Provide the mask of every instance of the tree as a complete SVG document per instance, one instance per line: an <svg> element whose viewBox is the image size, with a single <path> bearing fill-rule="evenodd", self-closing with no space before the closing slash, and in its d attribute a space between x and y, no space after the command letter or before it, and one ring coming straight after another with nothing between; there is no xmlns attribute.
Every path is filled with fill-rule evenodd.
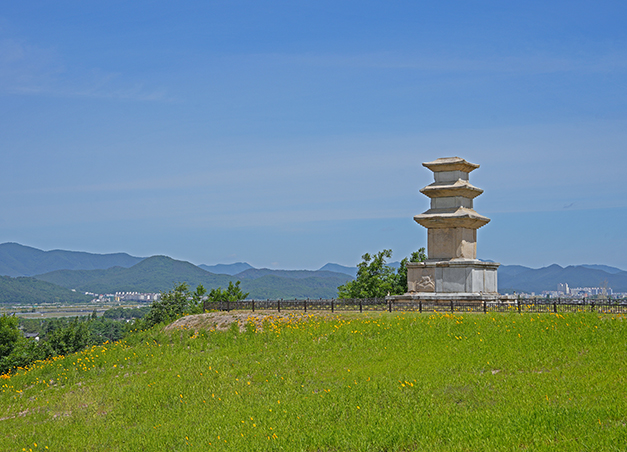
<svg viewBox="0 0 627 452"><path fill-rule="evenodd" d="M0 373L5 373L17 367L23 367L29 364L36 359L43 359L49 354L46 348L37 344L34 340L25 338L21 333L19 329L19 319L14 316L1 315L0 320Z"/></svg>
<svg viewBox="0 0 627 452"><path fill-rule="evenodd" d="M234 284L230 281L227 289L223 291L221 287L211 290L208 297L208 302L233 301L238 301L244 299L248 297L249 293L244 293L240 287L240 281L238 281Z"/></svg>
<svg viewBox="0 0 627 452"><path fill-rule="evenodd" d="M372 256L368 252L362 256L362 262L358 264L358 269L356 279L338 287L338 298L380 298L389 295L404 294L407 290L407 267L408 259L404 257L396 273L394 269L386 264L386 259L392 258L392 250L386 249ZM425 249L422 248L418 251L412 253L409 262L423 262L426 258L425 253Z"/></svg>
<svg viewBox="0 0 627 452"><path fill-rule="evenodd" d="M18 328L19 322L18 318L14 315L10 316L3 314L0 318L0 359L10 355L18 341L22 336Z"/></svg>
<svg viewBox="0 0 627 452"><path fill-rule="evenodd" d="M150 311L143 319L144 326L148 328L160 323L170 321L185 314L190 314L200 312L199 301L195 296L202 296L205 290L202 285L198 286L195 293L191 294L187 283L180 283L171 291L164 293L162 292L159 300L153 301Z"/></svg>
<svg viewBox="0 0 627 452"><path fill-rule="evenodd" d="M190 292L189 286L185 283L178 284L173 290L162 294L159 300L153 302L147 315L136 324L141 328L149 328L157 324L171 321L183 315L201 313L204 300L211 301L236 301L247 297L249 293L243 293L240 287L240 281L237 281L234 285L231 281L226 291L219 288L210 290L208 297L205 288L200 284L194 292Z"/></svg>
<svg viewBox="0 0 627 452"><path fill-rule="evenodd" d="M56 355L65 355L77 352L91 345L91 338L90 327L87 321L82 321L78 318L75 318L64 327L55 329L49 336L48 343L52 348Z"/></svg>

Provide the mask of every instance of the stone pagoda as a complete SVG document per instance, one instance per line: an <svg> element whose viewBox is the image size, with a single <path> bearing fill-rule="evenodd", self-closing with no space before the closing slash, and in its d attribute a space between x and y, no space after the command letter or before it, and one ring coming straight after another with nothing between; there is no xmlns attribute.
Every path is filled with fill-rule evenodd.
<svg viewBox="0 0 627 452"><path fill-rule="evenodd" d="M473 207L473 200L484 191L469 183L469 174L480 166L458 157L449 157L422 164L434 173L434 182L419 191L430 198L430 209L423 213L415 216L414 220L428 230L427 252L429 257L425 262L415 263L408 263L408 293L397 298L406 299L428 299L444 301L453 300L483 300L497 298L497 268L501 264L477 260L477 230L489 222L488 218L477 213Z"/></svg>

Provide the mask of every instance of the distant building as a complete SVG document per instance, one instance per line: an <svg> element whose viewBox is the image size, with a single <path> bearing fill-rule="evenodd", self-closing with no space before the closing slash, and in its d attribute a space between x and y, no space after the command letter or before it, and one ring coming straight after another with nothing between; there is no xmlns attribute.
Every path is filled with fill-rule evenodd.
<svg viewBox="0 0 627 452"><path fill-rule="evenodd" d="M568 295L570 294L570 290L568 284L566 283L558 283L557 286L557 292L560 292L566 295Z"/></svg>
<svg viewBox="0 0 627 452"><path fill-rule="evenodd" d="M114 296L114 301L129 301L150 302L158 300L160 297L160 293L149 293L127 292L116 292Z"/></svg>

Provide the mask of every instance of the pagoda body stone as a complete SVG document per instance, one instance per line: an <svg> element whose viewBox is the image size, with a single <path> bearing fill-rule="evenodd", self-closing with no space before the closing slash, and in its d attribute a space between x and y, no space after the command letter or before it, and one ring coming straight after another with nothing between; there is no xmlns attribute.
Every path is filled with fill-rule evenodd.
<svg viewBox="0 0 627 452"><path fill-rule="evenodd" d="M497 270L500 264L489 262L483 262L477 259L477 230L489 222L488 218L477 213L474 209L473 200L484 191L469 183L469 174L480 166L457 157L439 159L422 165L434 172L434 182L420 191L430 199L430 208L425 212L415 216L413 220L428 229L427 254L427 261L418 263L408 263L408 292L403 297L444 299L449 299L470 300L482 300L498 296L497 285Z"/></svg>

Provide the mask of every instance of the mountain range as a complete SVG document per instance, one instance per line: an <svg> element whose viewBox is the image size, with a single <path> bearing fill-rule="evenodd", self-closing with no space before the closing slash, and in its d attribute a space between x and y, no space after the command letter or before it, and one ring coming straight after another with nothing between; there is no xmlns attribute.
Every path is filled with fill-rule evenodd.
<svg viewBox="0 0 627 452"><path fill-rule="evenodd" d="M197 265L165 256L135 257L125 253L99 254L59 250L45 251L15 243L0 244L0 286L0 304L11 300L32 303L50 300L85 301L84 292L98 293L133 292L158 292L171 290L176 283L187 282L193 289L200 283L207 289L227 286L230 281L241 281L242 290L250 293L249 298L326 298L337 296L337 287L354 278L358 268L329 263L317 270L284 270L256 268L245 262L213 265ZM563 267L555 264L547 267L537 269L516 265L500 265L498 272L500 293L525 292L540 293L545 290L556 290L558 283L567 283L571 287L599 287L606 281L613 292L627 292L627 272L617 268L598 264L591 264ZM394 262L388 265L396 268L400 263Z"/></svg>
<svg viewBox="0 0 627 452"><path fill-rule="evenodd" d="M256 269L246 263L226 264L211 266L199 266L165 256L154 256L147 258L134 257L124 253L102 255L58 250L48 252L14 243L0 244L0 275L7 275L0 282L0 302L19 301L23 303L35 303L43 301L65 299L75 301L86 301L85 292L101 294L120 292L144 292L153 293L171 290L176 283L185 282L194 289L200 283L208 290L219 287L226 288L230 282L241 281L241 287L252 298L330 298L337 295L337 287L353 278L345 273L326 271ZM54 296L44 296L42 291L33 291L32 286L38 283L50 288L54 287ZM219 273L209 272L206 268L211 269Z"/></svg>
<svg viewBox="0 0 627 452"><path fill-rule="evenodd" d="M103 254L58 250L45 251L11 242L0 244L0 275L15 277L20 276L32 276L57 270L84 270L105 269L117 266L127 268L139 263L143 258L131 256L125 253Z"/></svg>

